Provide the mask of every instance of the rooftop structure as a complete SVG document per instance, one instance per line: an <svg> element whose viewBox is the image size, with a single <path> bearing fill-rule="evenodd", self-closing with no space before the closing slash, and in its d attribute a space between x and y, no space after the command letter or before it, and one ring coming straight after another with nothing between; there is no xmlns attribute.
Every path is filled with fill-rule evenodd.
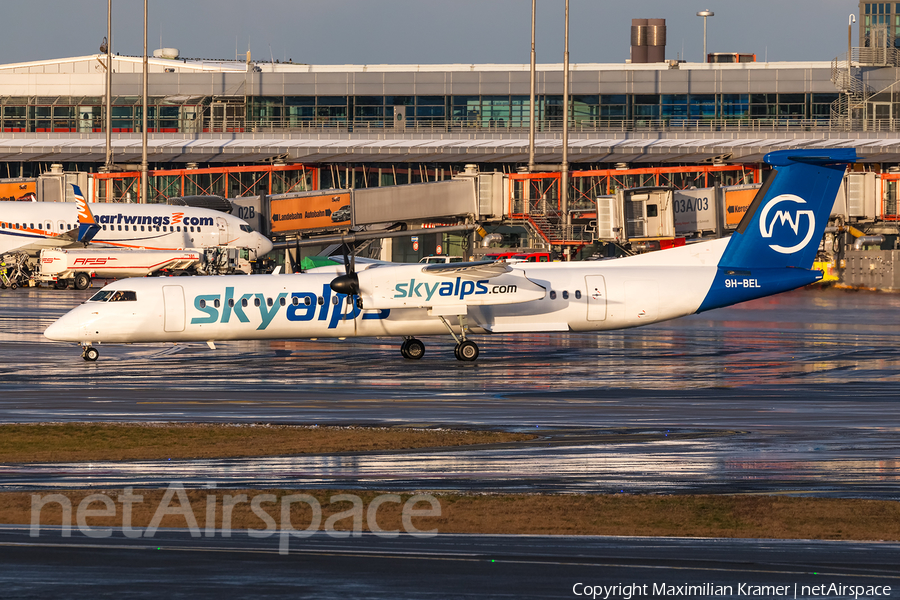
<svg viewBox="0 0 900 600"><path fill-rule="evenodd" d="M501 163L512 169L528 160L529 65L324 65L155 57L149 59L149 159L157 168L187 163L244 164L262 161L297 161L309 164L350 163L371 165ZM895 93L896 71L893 56L874 61L868 48L857 48L845 62L786 62L599 64L571 64L570 162L585 168L622 163L666 164L723 161L753 163L770 150L788 147L854 146L865 161L900 162L900 97ZM105 87L104 54L0 66L0 162L73 162L87 167L104 163L103 100ZM141 58L113 56L112 116L115 162L133 162L140 153L141 103ZM537 65L537 163L559 162L561 156L562 102L562 64Z"/></svg>

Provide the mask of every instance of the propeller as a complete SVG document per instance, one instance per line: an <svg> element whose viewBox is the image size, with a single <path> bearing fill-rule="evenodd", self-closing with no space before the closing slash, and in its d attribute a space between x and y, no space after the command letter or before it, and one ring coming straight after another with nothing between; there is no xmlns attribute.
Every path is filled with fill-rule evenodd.
<svg viewBox="0 0 900 600"><path fill-rule="evenodd" d="M348 246L345 242L342 246L345 270L345 274L337 277L331 281L330 287L335 293L344 294L351 296L358 296L360 290L358 276L355 270L355 265L354 256L351 252L348 260Z"/></svg>

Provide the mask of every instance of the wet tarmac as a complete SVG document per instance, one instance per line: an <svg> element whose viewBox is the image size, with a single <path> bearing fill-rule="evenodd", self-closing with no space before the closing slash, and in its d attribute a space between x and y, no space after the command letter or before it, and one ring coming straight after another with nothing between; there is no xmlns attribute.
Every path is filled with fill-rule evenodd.
<svg viewBox="0 0 900 600"><path fill-rule="evenodd" d="M0 526L0 583L5 598L64 597L70 599L123 598L314 598L324 600L359 598L393 600L397 598L436 599L514 598L531 599L593 597L620 599L674 596L692 597L821 598L827 594L810 592L815 586L848 586L879 589L880 597L897 597L900 580L896 567L900 544L795 540L666 539L615 537L443 535L425 539L402 535L392 539L366 534L359 537L340 539L321 534L290 540L289 554L279 555L279 536L253 538L245 534L192 538L187 530L160 530L151 538L128 538L117 529L107 538L87 538L75 529L70 537L61 537L59 529L47 528L33 538L26 527ZM830 596L853 598L853 592ZM864 592L858 598L876 597Z"/></svg>
<svg viewBox="0 0 900 600"><path fill-rule="evenodd" d="M83 362L77 346L46 341L40 334L51 321L91 293L40 289L0 292L0 372L5 390L0 401L0 422L25 422L74 420L341 423L503 428L541 433L542 443L492 449L196 461L160 461L74 465L0 465L0 488L153 485L169 481L247 487L352 487L489 491L781 493L851 497L900 497L900 393L900 296L833 290L803 290L650 327L599 334L504 335L480 338L481 356L474 365L456 362L449 338L426 339L426 357L417 363L401 359L397 340L231 342L212 352L204 345L101 346L99 363ZM588 436L571 444L574 434Z"/></svg>

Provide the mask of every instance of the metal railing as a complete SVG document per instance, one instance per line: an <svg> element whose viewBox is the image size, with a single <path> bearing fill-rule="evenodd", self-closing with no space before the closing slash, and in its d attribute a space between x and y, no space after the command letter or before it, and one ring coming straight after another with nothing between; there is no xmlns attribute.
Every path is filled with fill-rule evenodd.
<svg viewBox="0 0 900 600"><path fill-rule="evenodd" d="M305 134L350 133L379 135L398 134L493 134L528 135L528 124L519 122L493 121L470 121L451 119L409 119L403 127L396 127L391 119L367 120L276 120L270 119L252 120L241 118L219 119L205 118L202 122L188 121L189 126L160 129L151 132L195 135L202 133L246 133ZM570 123L570 133L631 133L635 132L686 133L778 133L817 132L826 133L840 131L873 131L873 121L859 118L853 119L848 123L848 102L855 108L866 103L866 97L843 95L831 105L831 118L811 119L786 116L777 117L709 119L666 118L608 119L582 119ZM36 127L35 122L0 118L0 132L13 133L50 133L93 134L103 132L101 127L87 126L77 119L71 121L57 120L45 127ZM549 119L537 122L538 133L562 133L562 119ZM877 124L877 131L900 131L900 121L883 120ZM121 128L114 133L138 133L139 129L130 130Z"/></svg>

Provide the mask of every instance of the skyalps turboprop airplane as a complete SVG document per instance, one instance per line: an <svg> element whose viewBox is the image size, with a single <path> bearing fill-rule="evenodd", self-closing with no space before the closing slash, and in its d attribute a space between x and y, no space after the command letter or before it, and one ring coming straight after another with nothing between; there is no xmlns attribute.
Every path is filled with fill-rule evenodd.
<svg viewBox="0 0 900 600"><path fill-rule="evenodd" d="M341 275L335 272L180 279L131 279L114 282L49 326L44 335L53 340L80 342L85 360L97 360L96 343L206 341L212 349L218 340L371 336L402 336L401 354L408 359L422 358L426 346L414 336L450 334L456 342L456 359L474 361L480 352L469 335L520 332L581 332L611 330L659 322L782 292L818 281L823 273L811 269L847 163L856 161L854 150L779 150L764 157L773 168L732 237L603 262L515 263L498 262L400 265L380 264Z"/></svg>
<svg viewBox="0 0 900 600"><path fill-rule="evenodd" d="M0 202L0 255L10 252L38 253L41 249L90 244L101 247L140 249L172 249L212 247L221 245L249 249L252 260L271 251L272 245L268 239L251 229L246 222L234 216L210 209L156 204L87 203L78 186L73 186L76 199L75 203Z"/></svg>

